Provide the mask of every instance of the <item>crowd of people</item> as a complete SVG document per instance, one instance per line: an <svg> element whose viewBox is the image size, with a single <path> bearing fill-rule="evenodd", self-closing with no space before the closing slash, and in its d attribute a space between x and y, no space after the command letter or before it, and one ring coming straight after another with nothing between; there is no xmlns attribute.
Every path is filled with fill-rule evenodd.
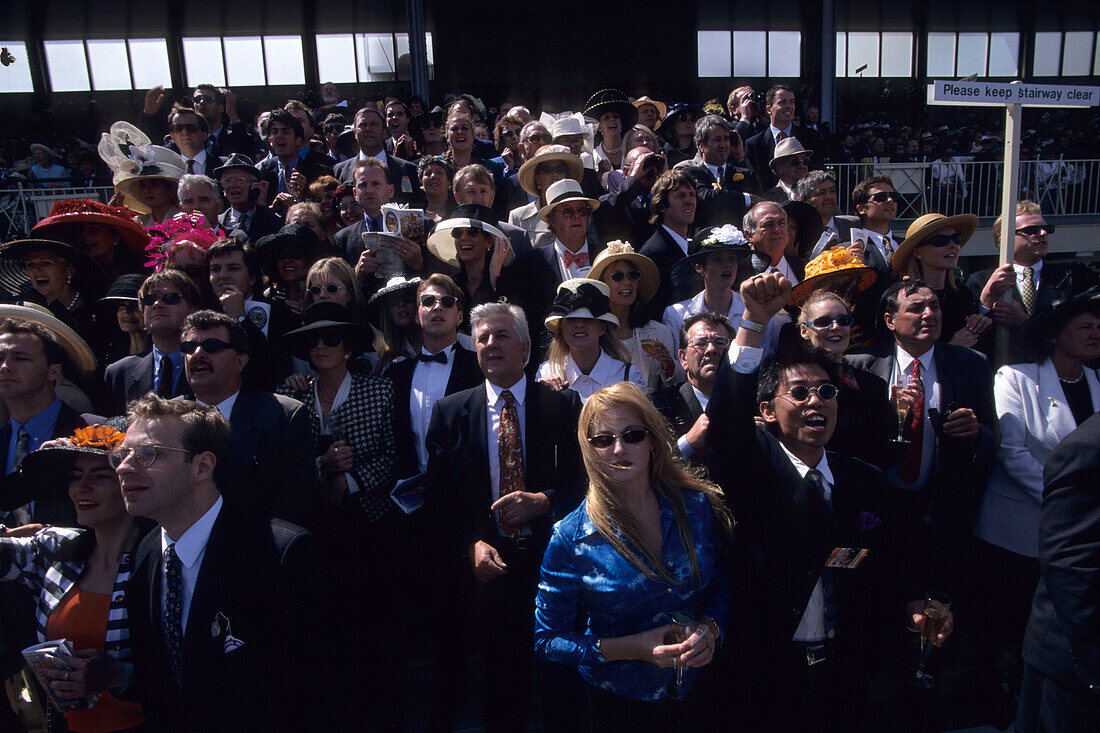
<svg viewBox="0 0 1100 733"><path fill-rule="evenodd" d="M60 200L26 237L0 244L0 395L9 416L0 429L0 511L0 649L16 722L92 730L405 729L412 693L406 668L419 654L431 657L430 730L452 730L461 706L476 697L485 730L517 731L538 717L546 730L750 730L936 728L935 676L970 664L969 693L990 721L1024 730L1087 730L1099 709L1100 647L1095 634L1100 423L1100 276L1094 266L1045 261L1054 228L1030 199L1013 210L1012 263L964 274L958 257L980 225L975 213L925 211L902 232L894 227L904 200L889 176L869 174L846 188L824 165L842 155L875 161L882 139L836 140L789 86L778 84L696 106L600 90L576 111L536 115L519 105L492 116L469 94L434 109L415 97L352 108L330 87L316 108L295 99L246 123L228 91L204 85L169 107L160 88L150 91L139 124L116 120L94 148L115 198ZM72 644L25 668L21 649L63 638ZM909 679L886 700L871 681ZM907 131L919 154L931 131Z"/></svg>

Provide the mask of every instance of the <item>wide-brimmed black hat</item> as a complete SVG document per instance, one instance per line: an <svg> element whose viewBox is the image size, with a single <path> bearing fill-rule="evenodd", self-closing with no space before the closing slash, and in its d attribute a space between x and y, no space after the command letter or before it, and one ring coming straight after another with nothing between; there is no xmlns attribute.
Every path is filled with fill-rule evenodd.
<svg viewBox="0 0 1100 733"><path fill-rule="evenodd" d="M682 112L689 112L695 115L696 120L704 116L705 112L701 106L693 103L687 103L682 102L676 103L669 107L666 114L662 120L661 126L666 125L670 119Z"/></svg>
<svg viewBox="0 0 1100 733"><path fill-rule="evenodd" d="M704 264L709 255L721 252L734 252L738 259L738 282L744 279L743 265L753 255L751 246L740 230L731 224L701 229L689 242L689 254L675 263L670 271L670 281L675 288L694 280L697 276L694 268L695 264Z"/></svg>
<svg viewBox="0 0 1100 733"><path fill-rule="evenodd" d="M0 258L18 263L16 267L21 269L24 256L36 251L46 251L63 259L73 265L79 279L79 287L86 294L98 295L107 288L107 275L102 266L88 255L76 248L61 242L45 239L22 239L0 245Z"/></svg>
<svg viewBox="0 0 1100 733"><path fill-rule="evenodd" d="M1040 343L1056 337L1066 323L1080 313L1088 311L1100 313L1100 276L1085 265L1072 265L1056 288L1060 292L1049 306L1035 313L1024 326L1024 333L1031 347L1042 353Z"/></svg>
<svg viewBox="0 0 1100 733"><path fill-rule="evenodd" d="M317 257L319 246L319 242L313 230L303 224L285 224L278 232L262 237L256 242L254 247L261 260L266 272L274 277L276 263L282 253L289 251L301 254L301 258L312 263Z"/></svg>
<svg viewBox="0 0 1100 733"><path fill-rule="evenodd" d="M613 112L618 114L622 123L620 131L624 133L634 125L637 119L637 108L632 104L624 93L616 89L605 89L597 92L588 99L583 110L583 114L598 121L606 113Z"/></svg>
<svg viewBox="0 0 1100 733"><path fill-rule="evenodd" d="M343 332L346 346L353 355L360 353L366 349L370 331L368 327L353 321L350 311L343 305L330 301L321 301L310 304L303 312L302 317L304 325L286 333L282 337L284 346L293 356L308 362L309 358L311 335L325 330L339 330Z"/></svg>
<svg viewBox="0 0 1100 733"><path fill-rule="evenodd" d="M138 294L141 284L145 281L146 275L134 273L128 273L119 276L110 287L105 295L96 302L95 307L97 313L104 313L113 312L121 303L131 303L136 305L139 303Z"/></svg>
<svg viewBox="0 0 1100 733"><path fill-rule="evenodd" d="M415 137L419 138L422 134L423 127L426 125L437 127L442 127L444 120L444 111L441 106L436 106L431 110L424 114L413 117L409 120L408 127L409 133Z"/></svg>
<svg viewBox="0 0 1100 733"><path fill-rule="evenodd" d="M234 153L228 157L224 163L213 170L213 178L218 179L226 172L230 170L242 170L251 174L258 180L262 178L262 174L249 157L239 153Z"/></svg>

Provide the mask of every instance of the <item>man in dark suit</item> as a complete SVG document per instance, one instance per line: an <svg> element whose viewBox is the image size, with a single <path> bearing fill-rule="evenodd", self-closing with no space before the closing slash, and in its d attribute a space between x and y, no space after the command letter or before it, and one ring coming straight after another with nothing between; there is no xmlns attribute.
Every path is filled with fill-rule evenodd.
<svg viewBox="0 0 1100 733"><path fill-rule="evenodd" d="M837 241L842 243L851 242L851 228L861 226L860 218L837 214L838 202L836 179L826 171L815 170L799 181L796 188L797 200L810 204L818 211L825 230L837 235ZM815 250L814 255L820 253Z"/></svg>
<svg viewBox="0 0 1100 733"><path fill-rule="evenodd" d="M787 215L779 204L769 201L763 201L753 206L745 216L742 228L745 236L750 240L757 260L756 266L763 267L767 270L781 272L794 286L804 278L805 262L798 257L785 255L788 238Z"/></svg>
<svg viewBox="0 0 1100 733"><path fill-rule="evenodd" d="M1044 261L1049 245L1048 238L1054 227L1046 222L1038 204L1024 199L1017 204L1014 230L1015 236L1012 262L996 269L987 269L976 272L967 279L966 284L997 324L1004 327L1009 335L1009 350L998 362L1003 363L1017 363L1034 359L1026 351L1022 327L1032 315L1050 306L1059 293L1060 274L1045 266ZM1003 217L998 217L994 224L993 233L995 243L999 248ZM1001 301L1005 291L1011 294L1010 300Z"/></svg>
<svg viewBox="0 0 1100 733"><path fill-rule="evenodd" d="M227 231L239 230L244 232L252 243L264 236L276 233L283 224L282 219L265 205L258 203L268 185L260 171L246 155L233 155L221 166L213 170L213 176L218 182L224 194L228 207L218 218L219 225Z"/></svg>
<svg viewBox="0 0 1100 733"><path fill-rule="evenodd" d="M652 191L658 179L669 169L664 153L655 153L644 147L636 147L627 152L624 161L624 166L627 176L619 192L600 195L600 208L597 212L594 221L600 242L605 243L617 239L637 243L646 242L657 230L652 221L651 201Z"/></svg>
<svg viewBox="0 0 1100 733"><path fill-rule="evenodd" d="M297 196L303 195L309 184L322 175L332 175L334 169L314 159L314 154L308 153L303 156L304 134L300 121L285 110L277 109L271 111L261 127L271 154L257 166L268 185L268 196L273 210L282 214L293 203Z"/></svg>
<svg viewBox="0 0 1100 733"><path fill-rule="evenodd" d="M150 395L131 406L131 420L116 467L128 513L152 519L161 525L147 536L136 551L129 591L129 615L134 667L133 679L125 694L140 702L150 728L160 731L304 729L321 723L314 716L328 717L330 684L321 675L287 673L288 659L300 670L318 670L325 646L317 632L326 622L324 585L319 580L322 568L312 536L301 528L278 519L266 519L224 501L218 488L230 479L231 428L216 408Z"/></svg>
<svg viewBox="0 0 1100 733"><path fill-rule="evenodd" d="M678 357L687 377L685 383L660 390L652 395L652 400L669 422L678 437L677 446L682 457L697 465L705 465L709 418L706 413L720 362L724 359L735 332L729 320L722 315L706 312L689 316L684 322L680 332Z"/></svg>
<svg viewBox="0 0 1100 733"><path fill-rule="evenodd" d="M921 604L908 586L908 565L890 525L891 494L879 470L856 459L824 450L837 420L836 386L841 376L837 362L825 352L797 343L761 365L761 333L741 327L728 357L720 366L708 411L710 415L708 462L738 523L732 562L742 584L744 617L728 639L725 671L752 669L752 674L738 676L744 684L730 685L736 713L749 729L804 730L863 730L869 681L878 659L884 634L907 614L919 625ZM747 279L740 289L747 321L768 322L789 300L790 284L780 273L768 273ZM869 551L858 564L829 564L834 556L854 555L861 550ZM753 421L757 411L768 429L758 429ZM942 644L952 630L948 624L935 643Z"/></svg>
<svg viewBox="0 0 1100 733"><path fill-rule="evenodd" d="M896 283L885 292L882 306L885 325L894 334L894 341L862 354L849 356L852 365L875 373L889 388L897 386L911 406L904 426L907 443L900 447L896 463L886 472L889 483L901 491L900 515L908 547L921 547L926 567L943 570L943 584L958 584L973 523L999 439L990 365L984 356L967 348L937 342L941 331L940 302L934 291L920 280ZM950 595L958 595L959 587L940 587Z"/></svg>
<svg viewBox="0 0 1100 733"><path fill-rule="evenodd" d="M1044 470L1044 489L1039 528L1039 560L1042 576L1035 594L1023 646L1025 665L1016 729L1025 733L1044 731L1065 731L1075 733L1094 730L1100 711L1100 644L1098 594L1100 590L1100 558L1095 549L1100 523L1100 415L1093 415L1063 440L1049 457Z"/></svg>
<svg viewBox="0 0 1100 733"><path fill-rule="evenodd" d="M452 185L454 198L459 205L468 204L477 204L494 210L497 193L493 176L484 166L474 163L464 167L455 173ZM518 260L533 249L528 231L504 221L498 221L497 226L508 238L514 255Z"/></svg>
<svg viewBox="0 0 1100 733"><path fill-rule="evenodd" d="M532 349L523 312L515 305L494 302L477 306L471 313L471 326L479 364L486 378L485 384L443 398L435 405L428 433L428 501L455 556L464 551L477 589L479 626L485 631L486 690L507 692L488 694L484 723L487 730L521 730L531 688L533 618L531 610L541 559L553 522L579 505L584 477L575 433L581 402L572 390L556 391L525 376L524 368Z"/></svg>
<svg viewBox="0 0 1100 733"><path fill-rule="evenodd" d="M670 276L673 266L688 255L690 236L695 229L698 207L697 189L694 181L685 171L674 169L662 174L653 186L650 206L655 224L654 234L642 244L639 252L654 261L660 273L661 278L656 295L645 305L650 318L659 320L668 306L691 297L698 291L698 278L689 278L674 287Z"/></svg>
<svg viewBox="0 0 1100 733"><path fill-rule="evenodd" d="M699 227L721 226L725 224L739 224L744 214L753 203L752 196L745 186L746 174L752 175L753 171L730 163L733 137L737 135L723 118L713 115L708 115L697 121L695 129L695 142L699 153L694 161L682 163L677 166L689 174L695 182L699 209L695 218Z"/></svg>
<svg viewBox="0 0 1100 733"><path fill-rule="evenodd" d="M794 91L789 85L778 84L767 90L765 111L770 121L769 127L746 141L746 154L760 179L762 187L766 190L776 185L779 177L770 166L777 142L792 137L799 138L803 128L793 125L793 120L796 108Z"/></svg>
<svg viewBox="0 0 1100 733"><path fill-rule="evenodd" d="M138 297L142 307L143 319L152 341L152 351L144 356L130 355L106 367L105 378L110 415L125 414L126 404L152 391L165 398L187 394L188 387L184 372L184 359L179 347L181 328L186 317L201 306L201 298L193 282L180 270L169 268L147 278L140 287Z"/></svg>
<svg viewBox="0 0 1100 733"><path fill-rule="evenodd" d="M181 350L185 356L185 371L190 389L199 403L216 407L230 423L232 439L231 479L224 483L224 495L228 501L256 515L277 517L299 524L306 524L315 508L318 494L317 473L310 452L301 448L311 442L308 411L303 404L290 398L243 387L242 372L250 359L245 331L234 318L209 310L200 310L187 317L182 328Z"/></svg>
<svg viewBox="0 0 1100 733"><path fill-rule="evenodd" d="M393 199L399 203L408 203L420 194L420 185L415 166L406 160L394 156L384 150L384 142L386 138L386 126L381 112L375 106L366 106L357 112L354 119L355 136L359 149L357 156L341 162L335 166L335 175L343 184L354 185L354 170L359 162L372 158L382 162L386 169L388 182L394 189Z"/></svg>

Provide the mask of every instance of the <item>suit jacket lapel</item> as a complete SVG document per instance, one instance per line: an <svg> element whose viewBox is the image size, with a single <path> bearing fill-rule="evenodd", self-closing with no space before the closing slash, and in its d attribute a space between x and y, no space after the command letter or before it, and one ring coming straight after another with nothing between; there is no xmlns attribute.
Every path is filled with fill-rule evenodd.
<svg viewBox="0 0 1100 733"><path fill-rule="evenodd" d="M698 399L690 382L685 381L679 388L680 395L683 399L688 411L689 422L687 426L689 430L698 417L703 414L703 409Z"/></svg>
<svg viewBox="0 0 1100 733"><path fill-rule="evenodd" d="M469 412L469 424L470 433L467 437L467 445L471 446L471 454L469 458L469 465L473 473L471 486L484 486L489 493L488 502L483 506L488 507L491 503L491 493L487 438L488 420L487 416L488 402L486 390L482 387L473 390L467 404Z"/></svg>
<svg viewBox="0 0 1100 733"><path fill-rule="evenodd" d="M1052 429L1059 438L1063 439L1077 427L1072 412L1061 387L1055 367L1049 358L1041 362L1038 369L1038 378L1036 382L1036 402L1041 411L1047 414L1047 419ZM1094 401L1099 397L1093 392Z"/></svg>
<svg viewBox="0 0 1100 733"><path fill-rule="evenodd" d="M959 401L966 404L971 400L960 400L954 377L954 364L947 351L941 347L934 350L934 361L936 368L937 381L940 386L940 411L945 414L949 404L954 401Z"/></svg>
<svg viewBox="0 0 1100 733"><path fill-rule="evenodd" d="M477 382L482 376L474 354L457 343L453 354L454 360L445 392L448 395L468 388Z"/></svg>
<svg viewBox="0 0 1100 733"><path fill-rule="evenodd" d="M127 389L126 391L128 398L140 396L145 394L153 390L153 354L151 350L146 356L142 357L135 370L131 371L127 376Z"/></svg>

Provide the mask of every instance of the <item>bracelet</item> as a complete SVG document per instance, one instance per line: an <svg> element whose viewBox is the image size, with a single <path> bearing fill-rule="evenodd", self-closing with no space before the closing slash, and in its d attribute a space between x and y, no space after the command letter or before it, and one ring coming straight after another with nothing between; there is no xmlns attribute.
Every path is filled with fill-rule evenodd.
<svg viewBox="0 0 1100 733"><path fill-rule="evenodd" d="M762 334L767 330L767 324L762 324L743 318L740 323L740 326L754 332Z"/></svg>

